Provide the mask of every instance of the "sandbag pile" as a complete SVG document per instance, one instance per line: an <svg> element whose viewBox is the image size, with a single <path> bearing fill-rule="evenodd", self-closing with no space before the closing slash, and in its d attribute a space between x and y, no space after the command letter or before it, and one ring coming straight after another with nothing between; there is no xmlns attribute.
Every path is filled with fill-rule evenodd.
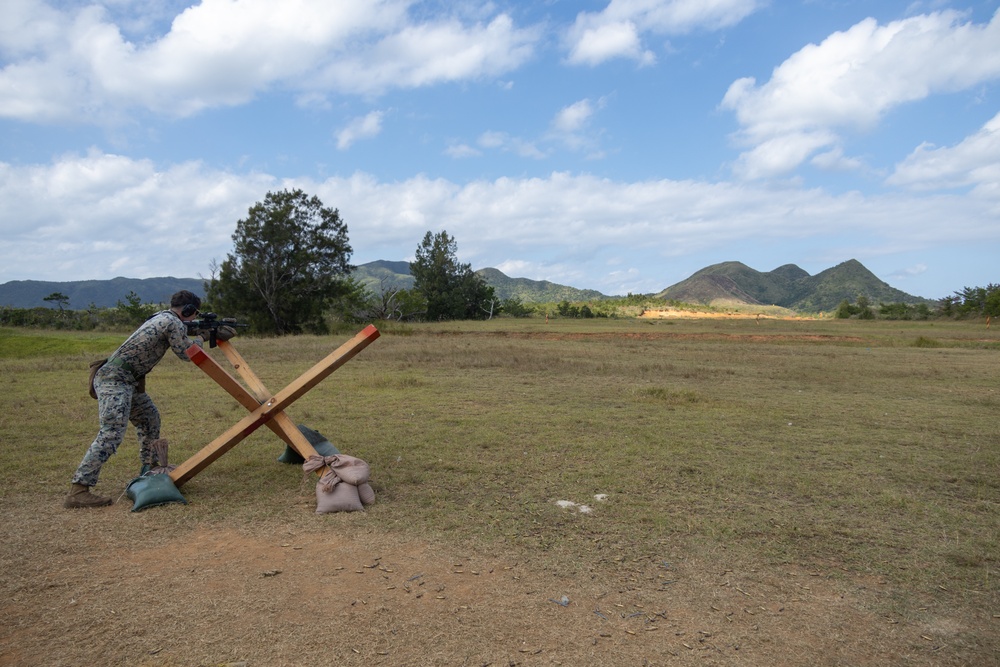
<svg viewBox="0 0 1000 667"><path fill-rule="evenodd" d="M358 511L375 502L375 494L369 483L370 468L366 462L358 458L343 454L327 456L312 455L301 465L306 473L326 469L316 484L317 514L345 511Z"/></svg>

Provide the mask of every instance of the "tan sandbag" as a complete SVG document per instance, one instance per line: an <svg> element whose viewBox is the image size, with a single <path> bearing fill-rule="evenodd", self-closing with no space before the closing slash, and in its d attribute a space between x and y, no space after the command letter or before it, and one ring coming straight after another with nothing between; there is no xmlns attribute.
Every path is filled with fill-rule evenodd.
<svg viewBox="0 0 1000 667"><path fill-rule="evenodd" d="M328 485L321 479L316 486L317 507L316 514L339 512L361 511L363 507L359 494L359 488L338 479L333 483L332 490L327 491Z"/></svg>
<svg viewBox="0 0 1000 667"><path fill-rule="evenodd" d="M361 503L365 506L369 506L375 503L375 493L371 486L367 482L357 486L359 496Z"/></svg>
<svg viewBox="0 0 1000 667"><path fill-rule="evenodd" d="M351 485L357 486L361 484L369 481L370 473L369 465L364 461L358 458L344 454L338 454L327 458L330 469L343 481Z"/></svg>
<svg viewBox="0 0 1000 667"><path fill-rule="evenodd" d="M327 513L343 511L358 511L364 509L358 484L366 486L365 497L374 502L374 493L367 483L370 472L368 464L362 460L348 455L341 454L329 456L312 455L301 465L306 473L326 469L316 486L317 508L316 513Z"/></svg>

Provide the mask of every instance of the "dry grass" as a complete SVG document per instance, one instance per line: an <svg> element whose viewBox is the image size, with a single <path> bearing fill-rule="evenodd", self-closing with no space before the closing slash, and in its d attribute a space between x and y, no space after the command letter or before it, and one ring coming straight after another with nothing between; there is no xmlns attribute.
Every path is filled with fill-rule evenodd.
<svg viewBox="0 0 1000 667"><path fill-rule="evenodd" d="M5 404L0 419L4 525L0 664L278 665L323 664L844 664L983 665L999 664L1000 442L994 428L1000 395L994 375L1000 335L971 324L753 320L503 321L394 328L288 410L294 420L321 431L342 450L371 462L379 504L363 514L316 516L312 485L297 468L273 462L284 446L264 428L181 488L190 503L130 514L127 499L106 510L68 513L59 506L70 475L96 428L95 406L83 387L90 348L69 343L47 354L6 354L8 337L0 337L0 376ZM149 379L149 388L161 409L174 463L193 453L246 413L198 370L168 358ZM272 391L277 391L350 336L237 341L239 349ZM103 472L101 489L118 495L138 467L133 435ZM557 499L592 506L590 514L556 504Z"/></svg>

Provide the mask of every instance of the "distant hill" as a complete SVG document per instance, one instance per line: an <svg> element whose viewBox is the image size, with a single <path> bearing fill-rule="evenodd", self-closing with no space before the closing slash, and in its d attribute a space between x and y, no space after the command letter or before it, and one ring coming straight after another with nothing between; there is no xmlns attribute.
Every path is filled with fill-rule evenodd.
<svg viewBox="0 0 1000 667"><path fill-rule="evenodd" d="M69 298L68 309L83 310L92 305L103 308L115 307L119 301L125 304L128 293L133 292L145 303L168 304L171 295L181 290L187 290L204 297L204 283L203 279L164 277L141 279L118 277L110 280L98 280L55 282L27 280L8 282L0 285L0 307L5 306L16 308L57 307L54 303L44 302L44 298L58 291Z"/></svg>
<svg viewBox="0 0 1000 667"><path fill-rule="evenodd" d="M689 303L709 304L717 300L733 300L755 305L775 305L801 312L818 312L834 310L845 299L853 303L863 294L874 306L880 303L931 303L929 299L913 296L892 287L879 279L859 262L852 259L813 276L791 263L769 272L759 272L739 262L725 262L704 268L687 279L667 288L655 296L659 298Z"/></svg>
<svg viewBox="0 0 1000 667"><path fill-rule="evenodd" d="M494 292L499 299L506 299L516 297L524 303L600 300L610 298L596 290L583 290L546 281L537 281L525 278L511 278L495 268L484 268L475 272L489 285L494 288ZM377 291L383 289L400 287L406 289L412 288L414 279L410 272L408 262L379 260L358 266L352 276L371 290Z"/></svg>
<svg viewBox="0 0 1000 667"><path fill-rule="evenodd" d="M404 261L395 261L377 260L356 267L351 276L371 290L377 292L383 289L409 289L413 287L414 278L410 272L409 263Z"/></svg>
<svg viewBox="0 0 1000 667"><path fill-rule="evenodd" d="M833 311L845 298L854 303L860 294L866 296L873 305L880 303L933 303L929 299L913 296L892 287L879 279L859 262L852 259L812 276L794 264L787 264L768 272L759 272L739 262L725 262L704 268L687 279L661 291L654 297L694 304L710 304L715 301L736 301L753 305L775 305L801 312ZM113 307L132 291L145 303L166 303L174 292L185 289L204 296L203 279L169 277L137 279L119 277L109 280L54 282L24 280L0 284L0 305L18 308L56 307L42 299L57 291L69 296L69 309L82 310L93 304L99 307ZM594 301L611 298L599 292L524 278L510 278L494 267L476 271L502 300L515 297L526 303ZM352 276L373 291L398 287L409 289L415 284L407 262L379 260L358 266Z"/></svg>
<svg viewBox="0 0 1000 667"><path fill-rule="evenodd" d="M511 278L495 268L486 268L476 271L485 281L488 285L492 286L497 297L501 299L517 298L526 303L536 303L570 301L586 301L606 299L610 297L594 290L585 290L557 284L549 281L537 281L525 278Z"/></svg>
<svg viewBox="0 0 1000 667"><path fill-rule="evenodd" d="M25 280L0 284L0 305L17 308L56 307L54 303L44 302L44 298L58 291L70 298L68 309L83 310L92 305L104 308L115 307L119 301L124 303L127 294L132 291L145 303L167 303L171 295L182 288L204 297L204 281L200 279L167 277L163 278L133 279L119 277L109 280L97 280L56 282ZM477 271L501 299L516 297L525 303L599 300L609 297L593 290L582 290L545 281L536 281L524 278L510 278L497 269L488 268ZM410 273L409 262L378 260L358 266L351 276L373 291L398 287L409 289L413 287L414 279Z"/></svg>

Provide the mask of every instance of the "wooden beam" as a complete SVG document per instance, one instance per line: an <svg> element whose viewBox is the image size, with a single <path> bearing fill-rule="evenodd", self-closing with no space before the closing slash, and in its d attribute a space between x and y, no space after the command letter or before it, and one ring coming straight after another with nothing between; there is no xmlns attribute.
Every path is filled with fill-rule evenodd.
<svg viewBox="0 0 1000 667"><path fill-rule="evenodd" d="M263 425L271 421L274 417L352 358L380 336L375 326L370 325L345 343L275 395L257 406L245 417L172 471L170 475L176 486L180 486L197 474ZM192 353L192 361L196 357L201 358L197 350ZM238 384L229 374L224 374Z"/></svg>
<svg viewBox="0 0 1000 667"><path fill-rule="evenodd" d="M318 454L313 446L289 417L282 411L275 415L267 425L293 449L305 459ZM253 371L236 349L229 341L218 341L217 345L243 380L247 384L259 403L263 403L273 397L263 383Z"/></svg>
<svg viewBox="0 0 1000 667"><path fill-rule="evenodd" d="M272 396L269 394L261 396L252 394L235 378L203 350L201 346L193 345L185 352L191 360L228 393L249 411L253 411ZM295 445L280 421L269 421L266 425L287 444L298 451ZM311 450L311 455L316 453L310 444L307 451ZM303 435L302 439L308 444ZM220 340L219 347L223 344ZM232 350L232 346L227 346Z"/></svg>

